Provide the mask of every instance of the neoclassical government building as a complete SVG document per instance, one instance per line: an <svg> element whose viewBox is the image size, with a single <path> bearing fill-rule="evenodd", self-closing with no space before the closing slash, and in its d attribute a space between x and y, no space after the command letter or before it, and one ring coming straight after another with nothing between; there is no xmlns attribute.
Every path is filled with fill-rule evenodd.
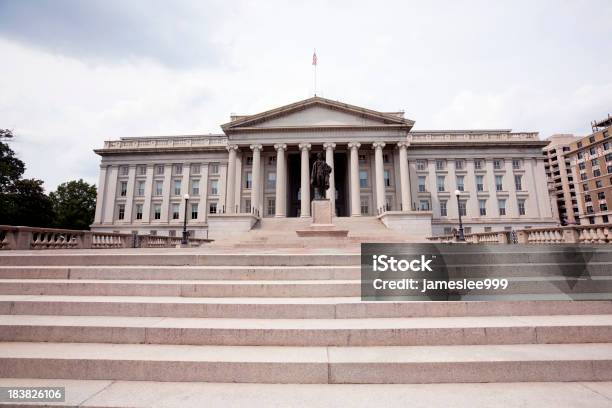
<svg viewBox="0 0 612 408"><path fill-rule="evenodd" d="M222 236L224 231L248 231L263 217L310 217L310 167L319 152L333 169L328 196L337 217L376 217L388 227L426 236L446 234L458 225L458 216L461 211L466 233L549 226L557 224L552 215L542 150L546 143L533 132L513 132L509 129L412 131L414 121L405 118L403 112L381 112L315 96L305 100L253 115L232 115L230 122L221 126L223 134L156 137L129 137L105 142L104 147L94 151L101 156L96 213L92 229L98 231L138 232L143 234L180 235L186 213L189 232L197 237Z"/></svg>

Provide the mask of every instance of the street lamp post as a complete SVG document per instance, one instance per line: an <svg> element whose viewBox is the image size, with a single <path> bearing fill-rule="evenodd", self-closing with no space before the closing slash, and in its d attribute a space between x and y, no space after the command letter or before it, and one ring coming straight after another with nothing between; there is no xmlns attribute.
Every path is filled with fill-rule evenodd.
<svg viewBox="0 0 612 408"><path fill-rule="evenodd" d="M189 194L185 194L183 197L185 202L184 215L183 229L182 236L181 245L185 245L184 246L188 245L187 221L187 209L189 197Z"/></svg>
<svg viewBox="0 0 612 408"><path fill-rule="evenodd" d="M459 202L461 191L459 190L455 190L455 195L457 200L457 204L459 219L458 242L465 242L464 230L462 222L462 219L460 205L460 200Z"/></svg>

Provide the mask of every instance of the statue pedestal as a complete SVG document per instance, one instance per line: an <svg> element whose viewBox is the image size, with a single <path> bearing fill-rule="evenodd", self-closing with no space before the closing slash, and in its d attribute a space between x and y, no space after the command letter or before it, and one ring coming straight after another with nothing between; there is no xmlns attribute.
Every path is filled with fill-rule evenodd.
<svg viewBox="0 0 612 408"><path fill-rule="evenodd" d="M312 201L311 204L312 223L307 229L296 230L297 235L301 237L346 237L348 234L348 230L339 230L332 222L332 212L331 201L328 199L318 199Z"/></svg>

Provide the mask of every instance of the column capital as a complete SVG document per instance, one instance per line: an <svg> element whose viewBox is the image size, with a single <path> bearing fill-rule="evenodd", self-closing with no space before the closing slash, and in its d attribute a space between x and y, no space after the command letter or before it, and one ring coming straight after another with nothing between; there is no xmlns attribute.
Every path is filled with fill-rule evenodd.
<svg viewBox="0 0 612 408"><path fill-rule="evenodd" d="M323 144L323 148L327 150L328 149L335 149L336 145L336 144L331 142L327 142Z"/></svg>
<svg viewBox="0 0 612 408"><path fill-rule="evenodd" d="M410 142L406 141L401 141L397 143L397 147L400 149L404 149L410 146Z"/></svg>
<svg viewBox="0 0 612 408"><path fill-rule="evenodd" d="M261 151L263 147L261 144L252 144L254 145L250 145L250 149L254 151L257 150Z"/></svg>
<svg viewBox="0 0 612 408"><path fill-rule="evenodd" d="M348 142L348 147L351 149L359 149L361 145L359 142L350 142L349 144Z"/></svg>
<svg viewBox="0 0 612 408"><path fill-rule="evenodd" d="M274 144L274 149L278 151L283 150L284 152L287 148L287 144Z"/></svg>
<svg viewBox="0 0 612 408"><path fill-rule="evenodd" d="M301 151L304 150L310 150L312 146L310 143L300 143L298 146Z"/></svg>
<svg viewBox="0 0 612 408"><path fill-rule="evenodd" d="M226 150L227 148L228 152L233 151L231 150L237 151L239 150L239 146L235 144L229 144L231 145L227 145Z"/></svg>
<svg viewBox="0 0 612 408"><path fill-rule="evenodd" d="M373 142L372 144L372 148L375 149L381 149L385 147L386 143L384 142Z"/></svg>

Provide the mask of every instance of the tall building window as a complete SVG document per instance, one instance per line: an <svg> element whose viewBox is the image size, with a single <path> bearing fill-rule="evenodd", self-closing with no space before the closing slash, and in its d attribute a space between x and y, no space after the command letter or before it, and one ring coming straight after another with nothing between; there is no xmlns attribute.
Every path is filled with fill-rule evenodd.
<svg viewBox="0 0 612 408"><path fill-rule="evenodd" d="M121 181L120 184L120 196L125 197L127 194L127 181Z"/></svg>
<svg viewBox="0 0 612 408"><path fill-rule="evenodd" d="M270 189L275 188L276 184L276 173L274 172L270 172L268 173L267 184L267 188Z"/></svg>
<svg viewBox="0 0 612 408"><path fill-rule="evenodd" d="M494 165L494 169L496 170L500 170L502 167L502 160L498 159L494 159L493 163Z"/></svg>
<svg viewBox="0 0 612 408"><path fill-rule="evenodd" d="M155 196L161 196L163 193L163 181L159 180L156 180L155 183Z"/></svg>
<svg viewBox="0 0 612 408"><path fill-rule="evenodd" d="M603 187L603 183L602 180L596 180L595 184L596 188L601 188Z"/></svg>
<svg viewBox="0 0 612 408"><path fill-rule="evenodd" d="M390 163L390 159L388 154L383 154L383 163Z"/></svg>
<svg viewBox="0 0 612 408"><path fill-rule="evenodd" d="M601 171L599 169L595 169L594 171L593 169L593 176L596 177L600 177L601 175Z"/></svg>
<svg viewBox="0 0 612 408"><path fill-rule="evenodd" d="M445 200L441 200L440 203L440 215L443 216L447 216L447 201Z"/></svg>
<svg viewBox="0 0 612 408"><path fill-rule="evenodd" d="M180 164L174 164L173 167L173 174L178 175L183 173L183 168L182 164L178 163Z"/></svg>
<svg viewBox="0 0 612 408"><path fill-rule="evenodd" d="M496 191L503 191L503 176L500 175L496 175L495 177L496 187Z"/></svg>
<svg viewBox="0 0 612 408"><path fill-rule="evenodd" d="M192 164L191 167L191 174L197 175L195 174L200 174L201 168L200 164Z"/></svg>
<svg viewBox="0 0 612 408"><path fill-rule="evenodd" d="M143 204L136 204L136 218L137 220L141 220L143 217Z"/></svg>
<svg viewBox="0 0 612 408"><path fill-rule="evenodd" d="M191 194L195 196L199 195L200 191L199 185L200 181L199 179L193 179L191 182Z"/></svg>
<svg viewBox="0 0 612 408"><path fill-rule="evenodd" d="M390 173L388 170L384 170L384 183L385 187L389 187L391 186Z"/></svg>
<svg viewBox="0 0 612 408"><path fill-rule="evenodd" d="M191 206L191 219L197 219L198 217L198 203L192 203Z"/></svg>
<svg viewBox="0 0 612 408"><path fill-rule="evenodd" d="M464 167L464 161L462 160L455 160L455 169L458 170L462 170Z"/></svg>
<svg viewBox="0 0 612 408"><path fill-rule="evenodd" d="M521 169L521 167L522 163L520 159L513 159L512 162L513 169L516 170Z"/></svg>
<svg viewBox="0 0 612 408"><path fill-rule="evenodd" d="M245 182L245 188L249 189L252 188L252 172L248 172L246 173Z"/></svg>
<svg viewBox="0 0 612 408"><path fill-rule="evenodd" d="M136 196L144 196L145 185L145 181L141 180L139 180L138 182L137 180Z"/></svg>
<svg viewBox="0 0 612 408"><path fill-rule="evenodd" d="M366 188L368 185L368 175L367 171L363 170L360 170L359 173L359 182L360 188Z"/></svg>
<svg viewBox="0 0 612 408"><path fill-rule="evenodd" d="M246 164L248 165L252 165L253 163L253 157L251 156L247 156L246 160Z"/></svg>
<svg viewBox="0 0 612 408"><path fill-rule="evenodd" d="M600 163L598 163L598 159L596 158L591 160L591 164L592 166L596 166Z"/></svg>
<svg viewBox="0 0 612 408"><path fill-rule="evenodd" d="M436 182L437 184L437 191L440 192L444 192L445 190L445 177L443 176L437 176Z"/></svg>
<svg viewBox="0 0 612 408"><path fill-rule="evenodd" d="M210 173L214 175L220 174L219 173L219 164L217 163L211 163L210 166Z"/></svg>
<svg viewBox="0 0 612 408"><path fill-rule="evenodd" d="M173 193L175 195L181 195L181 181L180 179L176 179L173 183L174 184Z"/></svg>
<svg viewBox="0 0 612 408"><path fill-rule="evenodd" d="M366 161L366 157L368 157L364 154L359 154L358 156L358 160L360 164L364 164Z"/></svg>
<svg viewBox="0 0 612 408"><path fill-rule="evenodd" d="M526 213L525 204L525 200L518 200L518 209L519 215L525 215Z"/></svg>
<svg viewBox="0 0 612 408"><path fill-rule="evenodd" d="M209 213L212 214L216 214L217 212L217 202L210 202L209 205Z"/></svg>
<svg viewBox="0 0 612 408"><path fill-rule="evenodd" d="M481 175L477 175L476 178L476 183L477 191L484 191L484 176Z"/></svg>
<svg viewBox="0 0 612 408"><path fill-rule="evenodd" d="M459 200L458 202L459 212L461 216L466 216L466 201L464 200Z"/></svg>
<svg viewBox="0 0 612 408"><path fill-rule="evenodd" d="M275 200L274 198L270 198L268 199L267 214L270 215L275 215Z"/></svg>
<svg viewBox="0 0 612 408"><path fill-rule="evenodd" d="M482 168L482 160L478 159L476 160L474 160L474 166L476 170L481 170Z"/></svg>
<svg viewBox="0 0 612 408"><path fill-rule="evenodd" d="M480 216L486 216L487 212L486 211L486 200L479 200L479 212Z"/></svg>
<svg viewBox="0 0 612 408"><path fill-rule="evenodd" d="M360 201L360 213L363 215L368 215L369 213L369 200L366 198L361 198Z"/></svg>
<svg viewBox="0 0 612 408"><path fill-rule="evenodd" d="M164 165L156 165L155 168L155 174L159 175L163 175L164 173Z"/></svg>
<svg viewBox="0 0 612 408"><path fill-rule="evenodd" d="M506 215L506 200L504 199L500 199L502 200L498 200L499 211L499 215L502 216Z"/></svg>
<svg viewBox="0 0 612 408"><path fill-rule="evenodd" d="M141 175L146 175L146 165L138 165L137 168L137 174L143 176Z"/></svg>
<svg viewBox="0 0 612 408"><path fill-rule="evenodd" d="M420 200L420 210L423 211L429 211L430 209L430 207L429 200Z"/></svg>
<svg viewBox="0 0 612 408"><path fill-rule="evenodd" d="M218 195L219 193L219 181L217 180L211 180L210 187L210 194L213 195Z"/></svg>
<svg viewBox="0 0 612 408"><path fill-rule="evenodd" d="M154 219L156 220L160 220L161 218L161 205L159 204L154 204L153 208L154 212Z"/></svg>
<svg viewBox="0 0 612 408"><path fill-rule="evenodd" d="M520 175L515 175L514 178L515 186L515 188L517 191L521 191L522 189L522 176Z"/></svg>
<svg viewBox="0 0 612 408"><path fill-rule="evenodd" d="M119 172L121 176L127 176L129 172L129 167L127 166L120 166L119 168Z"/></svg>
<svg viewBox="0 0 612 408"><path fill-rule="evenodd" d="M445 160L441 160L439 159L437 160L436 161L436 170L444 170L445 168Z"/></svg>
<svg viewBox="0 0 612 408"><path fill-rule="evenodd" d="M269 156L268 159L268 165L275 165L277 160L276 161L276 156Z"/></svg>
<svg viewBox="0 0 612 408"><path fill-rule="evenodd" d="M580 170L585 170L586 168L586 164L583 162L579 163L579 166L578 166Z"/></svg>
<svg viewBox="0 0 612 408"><path fill-rule="evenodd" d="M418 171L424 171L426 168L426 164L427 166L426 160L424 160L418 159L417 162L416 166Z"/></svg>
<svg viewBox="0 0 612 408"><path fill-rule="evenodd" d="M600 203L599 207L600 209L600 211L607 211L608 209L607 204L605 203Z"/></svg>
<svg viewBox="0 0 612 408"><path fill-rule="evenodd" d="M125 217L125 204L119 204L118 207L118 218L119 220L123 220Z"/></svg>
<svg viewBox="0 0 612 408"><path fill-rule="evenodd" d="M457 176L456 179L457 189L460 191L464 191L464 176Z"/></svg>
<svg viewBox="0 0 612 408"><path fill-rule="evenodd" d="M605 198L605 192L603 191L599 192L597 194L599 200L605 200L606 196Z"/></svg>
<svg viewBox="0 0 612 408"><path fill-rule="evenodd" d="M179 217L180 211L179 213L180 205L177 203L172 203L172 208L171 206L172 212L172 219L175 220L179 219Z"/></svg>
<svg viewBox="0 0 612 408"><path fill-rule="evenodd" d="M418 191L421 192L425 192L426 190L426 180L425 176L419 176L418 179Z"/></svg>

